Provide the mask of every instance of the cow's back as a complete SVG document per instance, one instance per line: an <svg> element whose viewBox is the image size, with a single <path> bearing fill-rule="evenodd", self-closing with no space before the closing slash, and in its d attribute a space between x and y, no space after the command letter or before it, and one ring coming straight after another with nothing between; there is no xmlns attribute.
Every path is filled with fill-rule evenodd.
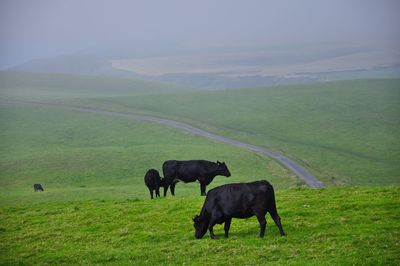
<svg viewBox="0 0 400 266"><path fill-rule="evenodd" d="M205 205L205 210L210 213L215 208L220 209L226 216L230 216L238 218L244 218L252 216L252 211L254 207L267 209L269 200L270 202L272 186L265 180L261 181L259 181L248 183L236 183L223 185L210 190L207 194Z"/></svg>
<svg viewBox="0 0 400 266"><path fill-rule="evenodd" d="M190 160L182 161L172 160L168 160L163 163L163 173L165 178L172 179L177 178L184 182L194 182L198 178L211 170L215 170L215 163L203 160Z"/></svg>
<svg viewBox="0 0 400 266"><path fill-rule="evenodd" d="M177 174L179 179L185 182L193 182L209 175L218 167L215 163L209 161L201 160L192 160L188 161L181 161L178 170Z"/></svg>

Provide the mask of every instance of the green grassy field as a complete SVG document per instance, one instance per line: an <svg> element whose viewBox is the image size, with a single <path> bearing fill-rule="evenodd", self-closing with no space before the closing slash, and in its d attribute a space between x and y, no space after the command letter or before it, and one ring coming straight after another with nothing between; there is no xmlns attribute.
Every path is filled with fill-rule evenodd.
<svg viewBox="0 0 400 266"><path fill-rule="evenodd" d="M277 193L277 205L287 237L281 237L271 218L267 217L268 224L265 239L258 239L258 222L254 217L246 220L233 219L229 239L223 238L223 226L216 225L214 232L217 236L217 240L210 240L208 232L202 240L195 240L191 218L200 211L204 198L199 196L137 200L98 200L56 203L50 201L39 204L34 203L0 207L0 264L9 265L29 265L33 264L48 265L74 264L151 265L305 265L398 265L400 261L399 245L400 231L398 207L400 203L399 187L384 187L380 188L332 188L321 190L300 189L282 190ZM39 197L48 198L47 192L37 193Z"/></svg>
<svg viewBox="0 0 400 266"><path fill-rule="evenodd" d="M400 161L400 145L398 139L400 132L400 80L364 80L332 82L297 86L289 86L209 92L198 92L159 83L128 79L115 79L91 77L77 77L65 75L0 72L0 98L60 102L85 106L92 106L109 110L149 114L183 121L216 133L246 142L268 147L281 152L302 164L327 185L356 185L395 184L399 183Z"/></svg>
<svg viewBox="0 0 400 266"><path fill-rule="evenodd" d="M119 111L150 114L180 120L223 135L279 150L303 164L328 185L373 185L369 187L340 186L319 190L307 189L298 179L276 162L266 157L160 125L42 106L0 104L0 265L112 264L117 265L262 265L266 264L313 265L398 265L400 261L400 240L399 135L399 80L353 81L310 85L209 92L194 92L155 84L140 85L142 81L105 79L57 75L4 73L0 74L0 99L14 99L59 102ZM218 239L212 242L208 235L202 240L195 240L191 218L200 211L204 198L199 196L199 183L177 184L176 196L151 200L143 181L146 170L150 168L161 170L162 161L169 159L202 159L226 161L233 177L217 177L207 189L227 183L268 179L277 191L277 205L287 237L281 237L269 216L266 237L259 240L257 219L233 220L229 239L224 239L222 225L215 228ZM34 193L32 183L43 183L45 192Z"/></svg>
<svg viewBox="0 0 400 266"><path fill-rule="evenodd" d="M358 80L354 81L333 82L308 85L222 91L212 92L184 93L156 96L91 99L76 101L74 104L94 106L105 109L128 112L145 113L186 122L210 131L229 137L280 151L306 166L318 177L326 183L339 185L344 184L360 185L389 184L400 183L400 146L399 142L400 130L400 80Z"/></svg>
<svg viewBox="0 0 400 266"><path fill-rule="evenodd" d="M0 123L2 127L0 134L0 149L2 155L0 159L0 203L31 201L36 196L32 188L33 183L42 183L53 200L75 200L99 198L143 198L149 195L143 181L144 174L152 167L161 171L162 162L169 159L182 159L193 158L225 161L233 174L230 178L216 177L210 188L224 183L258 179L262 177L269 178L279 189L300 185L299 181L274 161L247 151L217 143L176 130L153 124L91 114L41 107L21 107L0 105ZM178 184L176 189L178 194L187 195L200 193L198 183Z"/></svg>

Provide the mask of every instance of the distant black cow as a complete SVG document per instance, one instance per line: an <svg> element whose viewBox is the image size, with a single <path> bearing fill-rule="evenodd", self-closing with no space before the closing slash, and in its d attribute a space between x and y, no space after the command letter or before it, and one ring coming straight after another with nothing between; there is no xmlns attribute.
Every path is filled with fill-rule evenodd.
<svg viewBox="0 0 400 266"><path fill-rule="evenodd" d="M210 237L214 239L213 227L216 223L220 224L224 223L225 235L227 238L232 218L248 218L255 215L259 221L260 227L259 237L264 237L266 225L265 215L268 211L279 229L281 236L285 235L281 223L280 218L277 212L273 186L265 180L250 183L241 183L229 184L217 187L209 191L206 198L200 214L193 218L195 230L195 238L198 239L202 238L208 229L210 233Z"/></svg>
<svg viewBox="0 0 400 266"><path fill-rule="evenodd" d="M147 171L145 177L144 176L144 181L150 192L151 198L152 200L153 198L153 191L155 191L156 195L156 197L160 197L159 188L163 186L163 181L160 176L158 171L154 169L151 169Z"/></svg>
<svg viewBox="0 0 400 266"><path fill-rule="evenodd" d="M225 163L217 161L217 163L203 160L196 160L182 161L170 160L164 162L163 167L164 181L164 196L166 196L169 185L171 188L171 194L175 195L174 191L176 182L180 180L186 183L191 182L195 182L197 179L200 183L201 195L206 195L206 186L212 182L215 176L222 175L228 177L231 175Z"/></svg>
<svg viewBox="0 0 400 266"><path fill-rule="evenodd" d="M44 191L44 190L41 184L34 184L33 187L35 192L40 191Z"/></svg>

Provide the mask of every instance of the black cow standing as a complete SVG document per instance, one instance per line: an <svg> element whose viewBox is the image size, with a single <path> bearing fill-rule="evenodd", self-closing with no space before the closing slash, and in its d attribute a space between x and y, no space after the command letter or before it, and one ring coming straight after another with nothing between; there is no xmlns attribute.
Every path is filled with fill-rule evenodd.
<svg viewBox="0 0 400 266"><path fill-rule="evenodd" d="M224 228L225 234L227 238L232 218L248 218L255 215L260 225L260 231L259 236L264 237L266 225L265 215L268 211L279 229L281 236L285 235L282 227L280 218L277 212L273 186L265 180L248 183L241 183L229 184L217 187L209 191L206 198L200 214L193 218L195 230L195 238L198 239L202 238L208 229L210 233L210 237L214 240L213 226L218 223L219 224L225 223Z"/></svg>
<svg viewBox="0 0 400 266"><path fill-rule="evenodd" d="M154 169L151 169L147 171L144 178L144 181L150 192L151 198L152 200L153 198L153 191L155 191L156 195L156 197L160 197L159 188L163 186L163 181L160 176L158 171Z"/></svg>
<svg viewBox="0 0 400 266"><path fill-rule="evenodd" d="M40 191L44 191L44 190L41 184L34 184L33 187L35 192Z"/></svg>
<svg viewBox="0 0 400 266"><path fill-rule="evenodd" d="M194 160L184 161L171 160L163 162L164 188L164 196L166 196L169 187L170 185L172 195L175 195L174 191L176 183L180 180L186 183L191 182L195 182L197 179L200 183L201 195L206 195L206 186L212 182L216 175L220 175L228 177L231 175L225 163L217 161L217 163L203 160Z"/></svg>

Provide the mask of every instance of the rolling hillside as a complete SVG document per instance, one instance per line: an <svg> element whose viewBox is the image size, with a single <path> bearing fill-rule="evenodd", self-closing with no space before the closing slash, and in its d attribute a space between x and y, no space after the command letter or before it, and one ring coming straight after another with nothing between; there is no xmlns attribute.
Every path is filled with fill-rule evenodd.
<svg viewBox="0 0 400 266"><path fill-rule="evenodd" d="M1 72L0 78L0 98L46 101L124 112L148 114L182 121L221 135L262 146L268 147L281 152L304 165L326 184L341 185L345 184L364 185L399 183L400 149L398 139L400 131L398 118L400 102L400 80L363 80L332 82L297 86L288 86L207 92L198 92L163 84L137 80L67 76L63 75Z"/></svg>
<svg viewBox="0 0 400 266"><path fill-rule="evenodd" d="M294 187L302 184L278 164L272 160L241 149L213 142L178 130L149 123L132 121L126 119L69 111L55 108L0 105L0 123L2 127L0 134L0 149L1 153L0 164L0 204L23 202L29 202L34 199L41 199L40 195L33 193L32 184L42 183L46 191L46 196L43 200L59 201L65 200L69 201L98 198L145 198L150 197L143 181L144 175L148 169L155 168L161 172L161 166L164 161L170 159L206 159L214 161L218 160L226 162L232 174L230 178L216 177L210 188L225 183L267 178L278 188ZM198 183L185 184L177 184L176 195L196 195L200 193Z"/></svg>
<svg viewBox="0 0 400 266"><path fill-rule="evenodd" d="M52 106L40 106L0 104L0 264L8 265L27 264L114 264L161 264L220 265L243 264L301 265L348 264L397 265L399 261L397 241L400 235L399 218L399 149L398 142L399 80L367 80L310 85L209 92L195 92L130 80L24 73L3 73L0 82L0 99L16 99L92 107L110 110L148 114L180 120L229 137L280 150L309 168L328 185L340 185L319 190L308 189L295 177L275 161L257 154L215 142L165 126L90 113L83 113ZM160 169L163 161L172 158L180 159L195 158L226 161L232 174L231 178L217 177L208 189L226 183L267 179L275 186L278 210L287 236L281 237L269 216L265 240L258 238L258 223L254 217L246 220L233 219L229 239L223 239L221 226L214 227L218 239L212 242L207 235L201 240L194 240L191 218L200 211L204 198L199 196L199 184L177 184L176 196L151 200L142 177L148 168ZM38 182L44 186L45 192L35 193L31 185ZM374 185L370 187L340 186L344 185Z"/></svg>
<svg viewBox="0 0 400 266"><path fill-rule="evenodd" d="M92 99L71 102L78 105L94 106L105 109L127 112L143 113L170 118L188 123L218 134L280 151L309 167L314 173L325 182L338 185L343 184L369 185L399 183L400 147L398 139L400 132L400 123L398 114L400 113L400 80L355 80L307 85L220 91L214 92L183 93L159 96Z"/></svg>

